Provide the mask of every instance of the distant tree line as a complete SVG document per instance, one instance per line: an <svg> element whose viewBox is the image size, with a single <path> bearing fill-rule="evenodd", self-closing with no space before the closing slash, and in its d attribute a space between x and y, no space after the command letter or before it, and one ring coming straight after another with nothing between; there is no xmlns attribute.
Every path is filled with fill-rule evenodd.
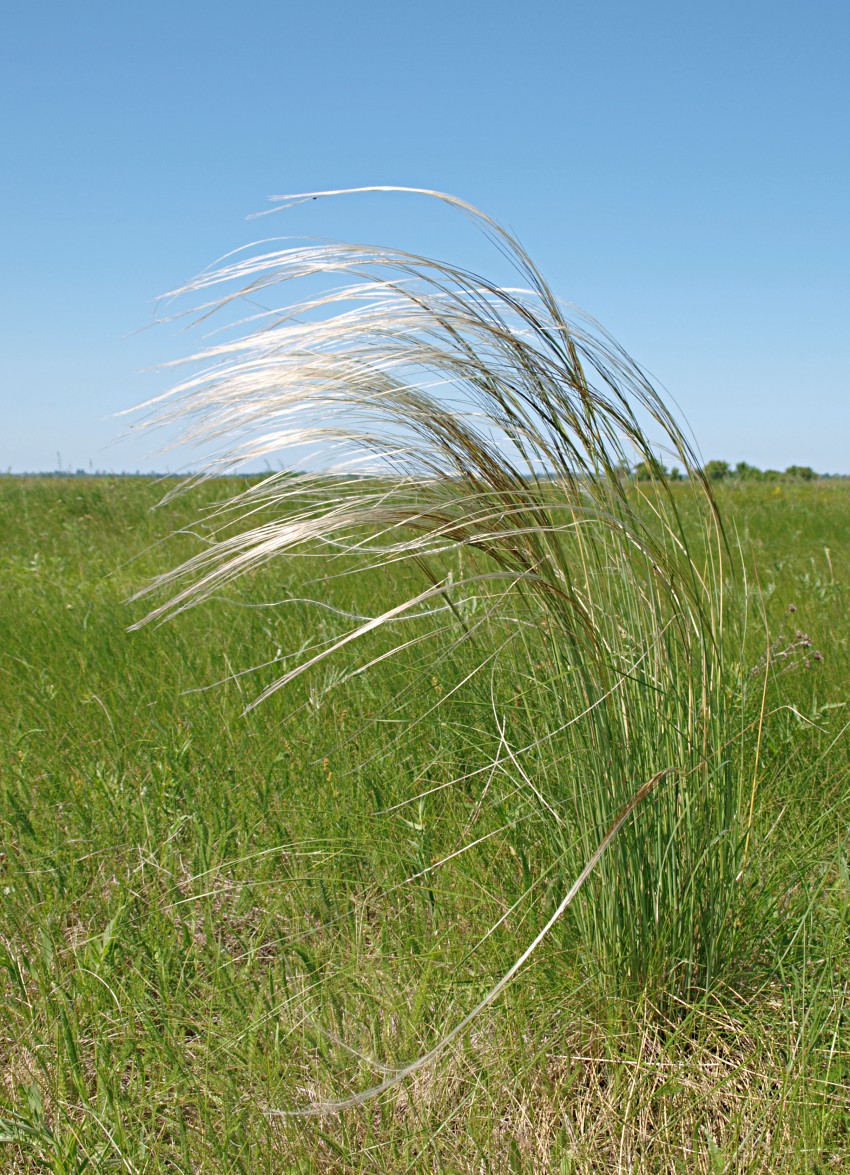
<svg viewBox="0 0 850 1175"><path fill-rule="evenodd" d="M710 460L704 468L705 475L711 480L723 480L732 478L740 480L761 481L794 480L810 481L820 477L810 466L792 465L781 471L772 469L762 470L746 462L739 462L733 467L723 460Z"/></svg>
<svg viewBox="0 0 850 1175"><path fill-rule="evenodd" d="M819 474L809 466L791 465L783 471L772 469L763 470L742 460L733 466L722 460L709 460L702 469L710 481L732 480L745 481L810 481L831 475ZM655 457L638 463L632 471L635 479L639 481L664 479L672 481L682 480L684 476L677 466L667 470L662 462Z"/></svg>

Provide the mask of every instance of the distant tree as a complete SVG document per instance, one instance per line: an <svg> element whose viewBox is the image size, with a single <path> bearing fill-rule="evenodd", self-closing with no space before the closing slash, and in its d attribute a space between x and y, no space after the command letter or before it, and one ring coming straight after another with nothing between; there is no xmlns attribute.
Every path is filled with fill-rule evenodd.
<svg viewBox="0 0 850 1175"><path fill-rule="evenodd" d="M704 467L704 473L709 480L720 480L729 477L732 472L728 463L720 460L709 460Z"/></svg>
<svg viewBox="0 0 850 1175"><path fill-rule="evenodd" d="M817 475L811 467L804 466L792 465L785 470L786 477L808 481L815 479Z"/></svg>
<svg viewBox="0 0 850 1175"><path fill-rule="evenodd" d="M683 475L681 471L675 465L670 469L668 477L670 481L683 481Z"/></svg>
<svg viewBox="0 0 850 1175"><path fill-rule="evenodd" d="M635 478L639 481L654 480L663 480L667 477L667 472L663 464L656 457L650 457L635 466L634 473Z"/></svg>
<svg viewBox="0 0 850 1175"><path fill-rule="evenodd" d="M762 480L763 476L762 471L754 466L742 461L737 463L735 467L734 473L737 478L743 480Z"/></svg>

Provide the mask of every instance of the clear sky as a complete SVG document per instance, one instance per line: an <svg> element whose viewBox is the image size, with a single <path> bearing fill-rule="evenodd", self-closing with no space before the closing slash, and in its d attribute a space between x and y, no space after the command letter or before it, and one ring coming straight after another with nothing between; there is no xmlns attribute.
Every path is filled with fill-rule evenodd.
<svg viewBox="0 0 850 1175"><path fill-rule="evenodd" d="M161 390L163 376L142 370L188 351L193 340L164 325L138 332L150 321L156 297L226 252L271 231L349 237L437 252L463 264L490 265L483 245L465 220L415 197L366 197L314 204L259 222L244 219L274 193L386 183L443 189L472 201L514 230L562 297L587 309L667 388L688 418L704 456L782 468L791 463L850 473L850 3L846 0L715 0L714 4L623 0L531 0L527 3L387 0L226 3L189 1L19 3L5 6L0 51L0 210L3 232L0 296L0 470L174 468L177 457L148 459L151 437L113 442L124 427L109 415Z"/></svg>

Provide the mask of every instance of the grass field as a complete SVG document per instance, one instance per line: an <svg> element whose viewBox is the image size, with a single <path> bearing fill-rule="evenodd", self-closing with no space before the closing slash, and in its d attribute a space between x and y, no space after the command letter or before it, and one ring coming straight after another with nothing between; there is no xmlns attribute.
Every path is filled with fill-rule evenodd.
<svg viewBox="0 0 850 1175"><path fill-rule="evenodd" d="M380 1097L337 1114L299 1118L275 1113L357 1093L436 1044L501 976L545 923L604 828L584 828L577 840L556 800L573 768L550 741L520 762L503 753L560 718L552 668L530 645L511 661L512 671L468 674L488 653L468 643L427 660L418 645L346 681L365 656L348 648L246 715L243 709L279 674L283 657L339 630L338 612L299 603L263 608L269 601L321 597L339 611L366 617L394 603L408 570L315 583L323 570L308 557L277 561L161 627L127 633L145 606L126 602L149 578L201 549L197 504L224 492L216 481L153 512L163 488L146 479L0 479L0 816L0 945L3 1171L264 1172L818 1172L850 1170L850 743L850 482L731 484L718 490L720 510L744 549L752 602L739 656L753 695L722 768L741 778L753 816L745 866L723 919L723 948L706 989L619 982L592 931L606 896L604 876L588 885L512 984L436 1062ZM367 647L374 658L385 649L380 632ZM722 828L705 852L721 855Z"/></svg>

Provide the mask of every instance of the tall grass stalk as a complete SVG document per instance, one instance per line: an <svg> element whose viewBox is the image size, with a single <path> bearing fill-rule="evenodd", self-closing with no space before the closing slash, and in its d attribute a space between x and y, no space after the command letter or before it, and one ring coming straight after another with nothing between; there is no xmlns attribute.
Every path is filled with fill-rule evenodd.
<svg viewBox="0 0 850 1175"><path fill-rule="evenodd" d="M437 656L453 641L479 642L482 660L518 684L511 723L494 704L494 729L502 732L492 766L535 807L560 876L574 878L639 785L663 772L667 776L631 823L624 827L582 893L575 915L589 969L604 991L630 995L647 990L669 1008L712 985L728 955L749 790L740 759L740 630L723 595L732 564L717 509L691 444L647 376L593 320L564 308L515 238L469 204L441 193L426 193L468 215L518 272L517 287L505 287L451 263L381 246L329 243L265 246L231 258L176 292L199 321L223 320L223 332L191 358L193 373L144 408L148 425L179 427L185 443L207 445L208 463L182 486L293 450L303 463L257 480L210 515L215 541L145 590L168 595L145 620L172 618L274 559L324 552L330 577L343 568L379 577L388 565L408 564L421 575L421 588L304 653L255 700L262 700L354 643L393 633L380 658L430 640ZM686 470L685 482L631 481L623 471L640 461L656 471L659 452ZM283 289L291 282L307 283L305 296L287 300ZM279 206L343 192L278 198Z"/></svg>

